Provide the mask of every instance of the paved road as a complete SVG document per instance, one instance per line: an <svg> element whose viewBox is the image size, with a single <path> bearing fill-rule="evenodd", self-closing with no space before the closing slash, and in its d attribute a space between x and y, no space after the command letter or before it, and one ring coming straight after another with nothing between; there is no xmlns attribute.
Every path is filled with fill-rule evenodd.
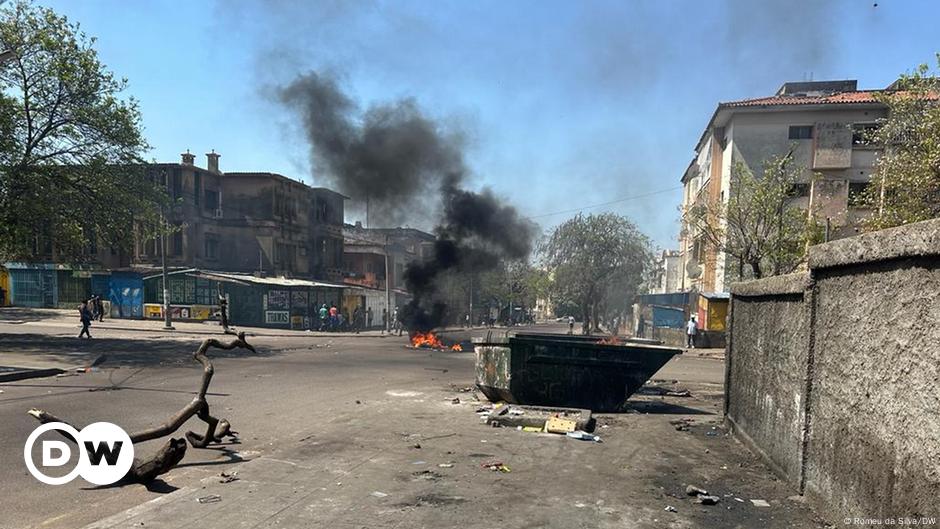
<svg viewBox="0 0 940 529"><path fill-rule="evenodd" d="M662 527L734 527L746 520L768 527L816 527L806 507L784 500L789 494L755 458L729 437L705 435L720 430L720 387L724 364L719 360L680 356L654 378L694 389L695 399L672 399L656 396L637 396L634 414L602 416L604 443L599 445L482 426L473 412L478 405L473 394L457 390L473 383L473 354L408 349L403 338L312 336L300 333L251 337L259 354L236 351L218 353L209 401L215 414L230 419L241 443L188 451L183 463L147 490L139 485L95 489L78 481L58 487L41 485L28 475L22 460L23 441L37 424L24 411L37 406L79 425L105 419L132 431L159 423L189 401L202 372L188 356L204 335L100 329L94 344L76 342L67 328L0 323L0 358L44 357L45 361L86 365L103 352L107 356L99 371L61 378L31 380L0 385L0 460L8 463L0 467L0 528L78 527L157 499L173 512L135 510L108 527L182 527L281 526L364 527L519 526ZM726 507L708 510L692 507L682 493L688 479L744 496L773 500L773 513L758 511L728 498ZM510 475L480 470L483 459L501 459L514 468ZM199 506L194 497L216 490L226 501L214 507ZM684 415L694 420L691 432L677 433L667 421ZM218 473L239 470L242 481L219 485ZM662 513L666 503L678 505L679 513ZM139 451L155 450L157 441L139 447ZM185 428L199 429L202 424L192 420Z"/></svg>

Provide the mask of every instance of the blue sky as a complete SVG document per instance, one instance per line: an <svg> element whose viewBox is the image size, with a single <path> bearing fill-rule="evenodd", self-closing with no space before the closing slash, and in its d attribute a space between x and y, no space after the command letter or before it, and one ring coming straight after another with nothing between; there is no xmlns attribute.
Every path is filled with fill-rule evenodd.
<svg viewBox="0 0 940 529"><path fill-rule="evenodd" d="M129 93L140 100L146 134L155 160L174 161L187 148L200 155L213 149L222 154L222 170L271 171L318 184L297 119L268 96L278 86L311 69L333 71L362 105L413 96L428 114L467 132L466 158L474 174L470 186L492 188L547 228L574 214L543 215L636 196L643 197L583 211L611 211L628 216L661 247L674 247L678 229L679 179L717 102L771 94L786 80L853 78L864 88L878 88L922 62L931 62L940 48L940 3L929 1L776 1L726 0L578 2L434 1L185 1L67 0L42 2L80 23L84 32L96 37L100 58L114 72L129 79Z"/></svg>

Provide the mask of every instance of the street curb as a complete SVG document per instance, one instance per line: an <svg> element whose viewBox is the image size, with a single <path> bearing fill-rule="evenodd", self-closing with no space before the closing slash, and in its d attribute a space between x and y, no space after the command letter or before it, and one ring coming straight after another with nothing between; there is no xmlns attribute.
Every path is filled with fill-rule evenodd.
<svg viewBox="0 0 940 529"><path fill-rule="evenodd" d="M34 378L40 378L54 376L65 372L64 370L57 368L31 369L25 368L21 371L14 371L0 374L0 383L17 381Z"/></svg>

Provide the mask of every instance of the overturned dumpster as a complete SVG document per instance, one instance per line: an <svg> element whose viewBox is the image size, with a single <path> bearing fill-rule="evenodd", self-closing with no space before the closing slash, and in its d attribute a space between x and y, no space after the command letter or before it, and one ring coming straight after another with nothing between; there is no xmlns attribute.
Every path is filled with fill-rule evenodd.
<svg viewBox="0 0 940 529"><path fill-rule="evenodd" d="M475 342L476 360L476 384L489 400L528 405L572 407L611 412L623 410L628 398L674 356L681 353L681 349L624 341L613 343L596 338L545 334L490 335Z"/></svg>

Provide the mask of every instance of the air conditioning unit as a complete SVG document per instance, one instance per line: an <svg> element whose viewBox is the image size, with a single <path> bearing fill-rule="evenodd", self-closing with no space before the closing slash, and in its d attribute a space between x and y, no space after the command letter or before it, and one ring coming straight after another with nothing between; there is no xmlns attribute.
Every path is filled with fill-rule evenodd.
<svg viewBox="0 0 940 529"><path fill-rule="evenodd" d="M221 218L223 217L223 213L221 209L218 209L214 210L214 217L217 218Z"/></svg>

